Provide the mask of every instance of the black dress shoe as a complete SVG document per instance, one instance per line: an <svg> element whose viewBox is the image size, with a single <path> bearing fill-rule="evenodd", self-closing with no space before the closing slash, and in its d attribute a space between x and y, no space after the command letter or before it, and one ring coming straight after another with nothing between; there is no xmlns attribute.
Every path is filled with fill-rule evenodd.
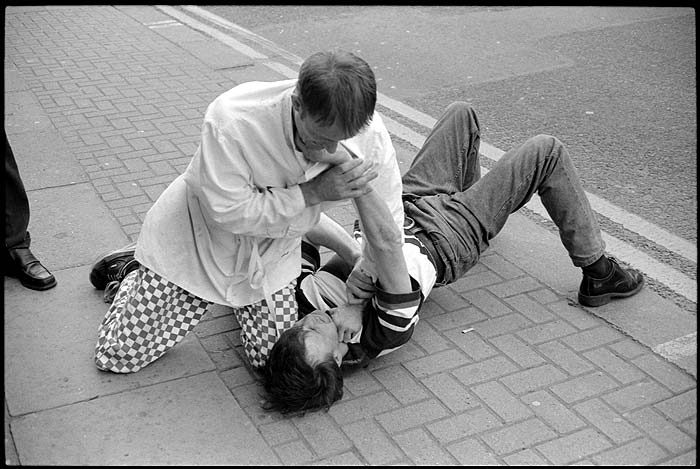
<svg viewBox="0 0 700 469"><path fill-rule="evenodd" d="M22 285L28 288L36 290L46 290L54 287L57 283L55 278L41 263L33 254L28 247L8 250L9 264L6 273L11 276L18 278Z"/></svg>

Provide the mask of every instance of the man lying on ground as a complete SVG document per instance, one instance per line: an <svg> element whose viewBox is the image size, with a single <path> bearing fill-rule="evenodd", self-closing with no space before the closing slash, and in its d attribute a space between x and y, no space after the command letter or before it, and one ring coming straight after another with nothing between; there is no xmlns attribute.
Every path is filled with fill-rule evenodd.
<svg viewBox="0 0 700 469"><path fill-rule="evenodd" d="M395 349L408 340L417 321L420 305L433 287L449 284L460 278L477 263L481 254L504 225L509 215L524 206L536 192L559 230L560 238L573 263L584 271L577 298L582 305L594 307L609 303L612 299L632 296L641 290L645 279L638 271L621 267L614 258L606 256L599 226L567 150L557 138L540 134L506 153L482 179L480 171L479 154L480 131L475 111L464 103L453 103L438 121L403 178L403 198L406 223L405 245L400 247L400 235L377 195L371 192L355 199L369 253L374 259L349 260L347 285L350 301L342 305L343 268L327 269L332 274L312 275L298 282L297 295L303 295L316 311L306 316L281 335L270 354L264 373L269 408L287 412L325 408L342 397L342 359L351 349L345 342L359 342L360 353L355 349L351 356L355 362L366 363L367 359ZM364 299L364 304L357 305L352 298Z"/></svg>

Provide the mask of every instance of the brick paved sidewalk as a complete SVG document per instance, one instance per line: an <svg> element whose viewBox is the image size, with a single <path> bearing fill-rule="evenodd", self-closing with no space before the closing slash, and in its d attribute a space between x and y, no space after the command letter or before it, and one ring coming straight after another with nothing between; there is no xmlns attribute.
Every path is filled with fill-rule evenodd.
<svg viewBox="0 0 700 469"><path fill-rule="evenodd" d="M243 81L283 79L278 72L175 20L152 6L6 7L5 11L5 125L30 196L34 251L56 275L60 285L44 293L23 289L14 278L5 280L5 447L7 464L254 464L491 464L696 465L696 378L572 300L578 273L568 262L555 236L519 215L469 275L451 286L435 290L426 304L412 341L403 348L345 376L345 397L328 411L293 418L266 412L259 407L261 389L245 362L236 321L228 308L214 307L192 335L157 362L132 376L100 373L91 362L97 329L107 307L87 280L94 257L136 238L147 210L166 186L185 168L196 148L201 120L207 105L220 93ZM620 308L657 304L674 309L647 290L637 297L618 303ZM514 253L523 244L541 261L538 268L525 268ZM565 292L542 280L544 269L556 272L570 284ZM353 220L349 203L334 214L349 227ZM397 140L400 159L408 162L416 150Z"/></svg>

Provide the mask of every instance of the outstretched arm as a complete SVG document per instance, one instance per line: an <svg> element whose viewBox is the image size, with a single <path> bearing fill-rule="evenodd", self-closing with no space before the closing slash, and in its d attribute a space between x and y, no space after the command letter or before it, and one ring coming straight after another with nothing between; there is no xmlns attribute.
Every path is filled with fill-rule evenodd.
<svg viewBox="0 0 700 469"><path fill-rule="evenodd" d="M403 241L401 233L395 224L386 204L373 189L366 194L353 199L358 211L363 230L363 237L368 246L376 272L378 283L386 293L398 294L412 292L410 279L403 252Z"/></svg>

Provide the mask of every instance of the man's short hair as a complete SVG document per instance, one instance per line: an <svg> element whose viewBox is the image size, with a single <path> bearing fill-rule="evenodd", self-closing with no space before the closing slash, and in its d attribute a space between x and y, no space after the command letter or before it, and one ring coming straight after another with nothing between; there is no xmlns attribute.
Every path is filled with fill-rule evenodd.
<svg viewBox="0 0 700 469"><path fill-rule="evenodd" d="M307 58L301 66L298 79L298 93L304 107L317 123L325 127L332 126L337 120L348 135L355 135L370 122L374 112L377 97L375 75L368 63L351 52L336 50L316 53Z"/></svg>
<svg viewBox="0 0 700 469"><path fill-rule="evenodd" d="M307 363L305 354L306 350L305 339L307 332L299 326L295 326L282 333L273 347L271 351L263 371L264 379L264 387L268 394L266 406L267 410L275 410L285 413L329 408L334 402L342 398L343 392L343 376L340 368L331 354L315 366L311 366Z"/></svg>

